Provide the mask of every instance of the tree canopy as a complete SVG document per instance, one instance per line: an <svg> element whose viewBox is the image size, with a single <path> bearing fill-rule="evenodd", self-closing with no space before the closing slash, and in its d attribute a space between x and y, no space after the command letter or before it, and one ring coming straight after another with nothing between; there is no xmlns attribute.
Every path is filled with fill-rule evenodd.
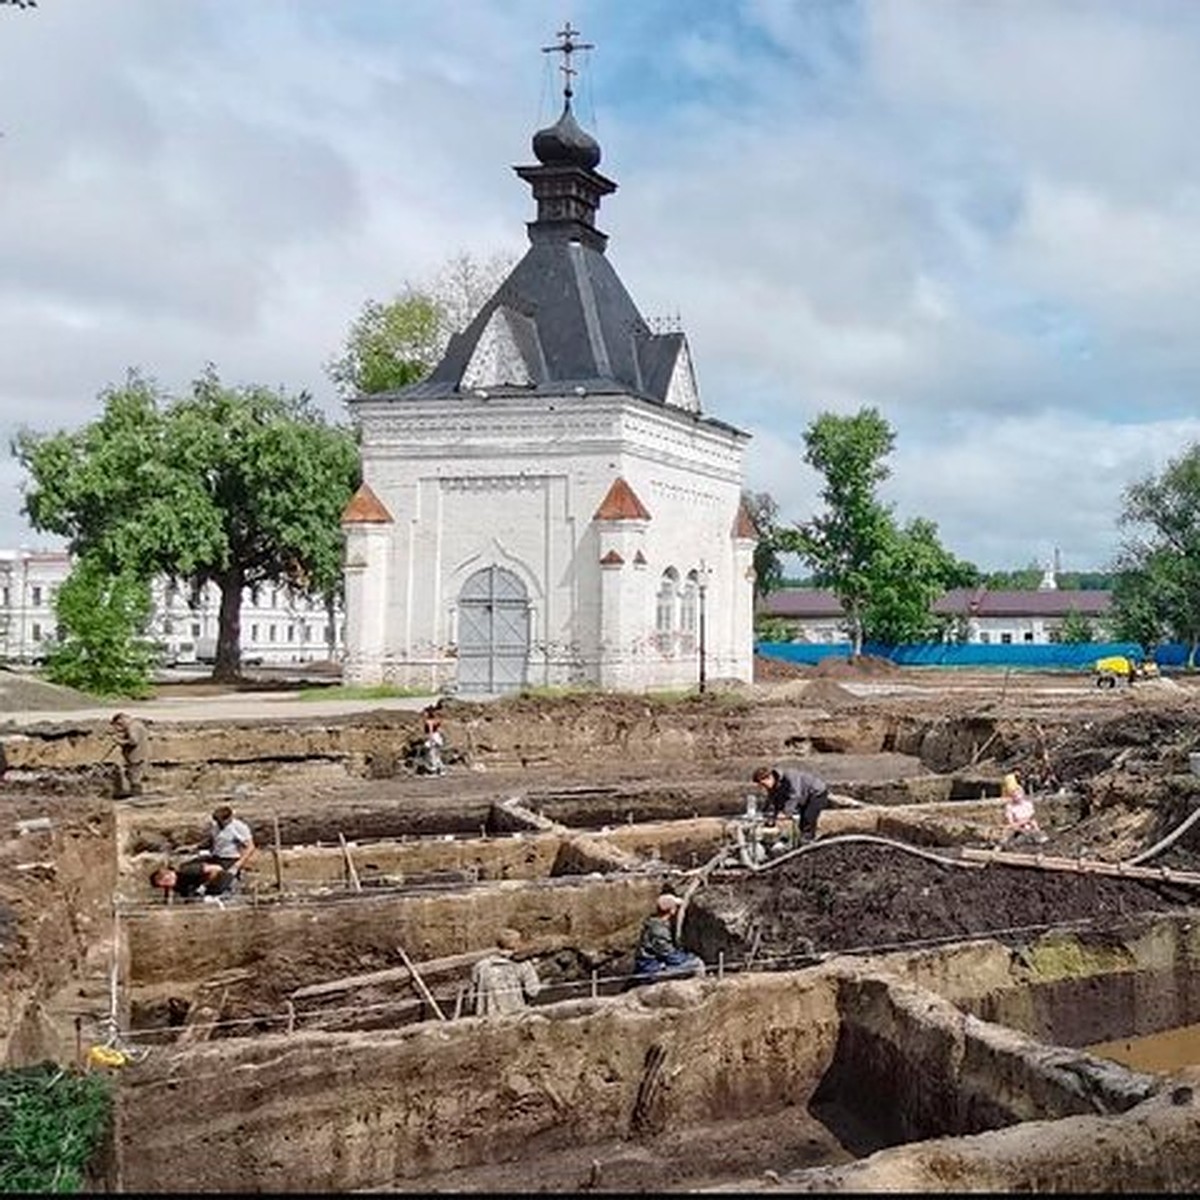
<svg viewBox="0 0 1200 1200"><path fill-rule="evenodd" d="M1128 532L1118 557L1118 577L1113 594L1114 630L1118 636L1135 638L1148 650L1154 643L1168 638L1186 643L1189 648L1188 666L1194 666L1197 648L1200 643L1200 444L1193 444L1180 456L1170 461L1161 473L1148 475L1125 488L1120 523Z"/></svg>
<svg viewBox="0 0 1200 1200"><path fill-rule="evenodd" d="M147 579L161 573L198 587L211 581L222 593L215 676L228 679L240 673L240 611L243 588L271 580L329 601L341 583L341 514L358 481L358 454L352 431L327 423L305 394L294 396L259 386L227 387L210 367L183 396L171 397L134 372L123 386L103 392L103 415L81 429L44 434L24 430L15 437L12 450L30 475L23 508L35 529L67 537L74 555L94 561L107 571Z"/></svg>
<svg viewBox="0 0 1200 1200"><path fill-rule="evenodd" d="M864 633L867 640L895 645L939 639L951 625L951 618L941 618L933 612L933 604L949 588L974 586L980 576L972 564L959 560L940 543L936 523L924 518L915 518L901 528L893 524L873 563L863 618Z"/></svg>
<svg viewBox="0 0 1200 1200"><path fill-rule="evenodd" d="M450 337L466 327L512 267L512 256L499 254L482 261L462 252L448 260L434 278L423 284L406 283L389 302L368 299L350 326L340 353L326 364L327 373L343 397L377 394L401 389L426 377L440 361Z"/></svg>
<svg viewBox="0 0 1200 1200"><path fill-rule="evenodd" d="M895 644L923 640L939 632L939 623L930 610L934 601L946 588L976 584L980 573L941 546L935 523L918 517L901 528L889 507L878 498L877 488L891 474L886 459L894 447L895 433L876 408L868 407L849 417L824 412L811 423L805 434L805 461L824 475L823 512L797 527L791 537L780 538L782 548L799 552L814 569L814 582L836 592L845 610L853 655L858 655L866 638Z"/></svg>
<svg viewBox="0 0 1200 1200"><path fill-rule="evenodd" d="M51 681L103 696L141 696L147 693L155 651L144 635L152 609L149 584L128 573L112 574L96 558L79 558L60 590L55 605L58 629L47 657L46 675Z"/></svg>
<svg viewBox="0 0 1200 1200"><path fill-rule="evenodd" d="M757 598L765 597L783 585L784 576L781 555L791 543L788 531L780 526L778 505L770 494L745 491L742 497L758 535L753 560L755 576L754 591Z"/></svg>
<svg viewBox="0 0 1200 1200"><path fill-rule="evenodd" d="M876 496L876 488L891 473L885 461L894 444L894 431L875 408L866 408L849 417L828 413L820 414L805 431L805 460L826 478L821 494L826 510L798 527L795 547L813 566L818 583L835 591L844 605L854 655L860 654L864 635L864 618L872 584L873 570L893 531L889 510Z"/></svg>

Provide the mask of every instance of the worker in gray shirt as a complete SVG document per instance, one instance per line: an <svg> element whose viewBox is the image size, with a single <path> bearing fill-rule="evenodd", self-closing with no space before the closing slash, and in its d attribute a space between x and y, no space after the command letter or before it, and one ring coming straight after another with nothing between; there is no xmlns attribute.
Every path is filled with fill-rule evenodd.
<svg viewBox="0 0 1200 1200"><path fill-rule="evenodd" d="M798 823L798 841L804 843L815 839L818 817L829 802L828 785L819 776L796 768L770 767L763 766L756 769L752 774L753 783L765 793L764 815L773 820L781 816Z"/></svg>
<svg viewBox="0 0 1200 1200"><path fill-rule="evenodd" d="M114 796L121 799L142 795L145 766L148 754L148 732L143 722L120 711L112 717L110 724L123 761L115 766Z"/></svg>
<svg viewBox="0 0 1200 1200"><path fill-rule="evenodd" d="M257 852L250 828L244 821L234 816L230 805L221 805L213 811L209 835L209 858L219 864L235 877Z"/></svg>

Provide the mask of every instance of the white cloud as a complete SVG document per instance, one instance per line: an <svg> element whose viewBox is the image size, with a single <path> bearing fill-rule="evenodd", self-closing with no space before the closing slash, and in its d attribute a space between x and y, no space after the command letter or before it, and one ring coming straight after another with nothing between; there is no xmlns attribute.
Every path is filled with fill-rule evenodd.
<svg viewBox="0 0 1200 1200"><path fill-rule="evenodd" d="M604 143L603 169L622 185L600 213L614 263L646 314L682 313L709 413L754 431L747 482L797 517L814 504L819 482L802 464L801 432L818 412L877 404L898 432L889 492L904 516L931 516L955 552L986 565L1015 565L1059 547L1068 566L1101 565L1113 552L1121 487L1198 436L1191 414L1200 364L1200 150L1190 126L1200 100L1200 14L1186 2L1079 0L870 0L854 5L757 0L699 9L684 23L671 0L618 5L587 2L572 18L598 46L576 107ZM531 131L557 113L555 73L539 51L563 17L549 1L340 0L335 6L240 0L56 2L0 15L0 323L0 428L72 426L96 414L96 393L134 364L176 388L213 360L227 379L310 388L332 413L339 409L321 369L362 301L431 275L454 252L520 251L533 205L509 165L528 160ZM24 539L11 461L0 474L0 545Z"/></svg>

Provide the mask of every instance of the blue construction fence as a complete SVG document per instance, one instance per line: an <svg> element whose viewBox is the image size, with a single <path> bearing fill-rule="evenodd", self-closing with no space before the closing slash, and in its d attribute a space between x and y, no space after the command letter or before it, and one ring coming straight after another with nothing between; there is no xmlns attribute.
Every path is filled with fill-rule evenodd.
<svg viewBox="0 0 1200 1200"><path fill-rule="evenodd" d="M864 643L863 653L890 660L904 666L965 667L993 667L1043 669L1090 670L1096 659L1116 655L1123 655L1139 661L1147 657L1141 646L1135 643L1104 642L1099 643L1007 644L966 644L932 643L891 646L874 643ZM801 664L813 665L828 657L850 657L850 642L824 644L756 642L756 652L763 656ZM1190 648L1181 642L1156 646L1151 657L1161 667L1185 667Z"/></svg>

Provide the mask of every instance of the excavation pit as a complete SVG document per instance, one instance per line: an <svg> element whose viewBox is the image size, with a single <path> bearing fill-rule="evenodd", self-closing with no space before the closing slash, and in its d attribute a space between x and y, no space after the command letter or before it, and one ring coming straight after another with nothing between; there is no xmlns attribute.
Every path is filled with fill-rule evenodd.
<svg viewBox="0 0 1200 1200"><path fill-rule="evenodd" d="M205 1190L675 1190L739 1185L772 1171L799 1187L807 1175L926 1139L1004 1131L1023 1122L1142 1115L1164 1086L1163 1080L968 1015L931 987L914 984L904 973L953 978L962 967L929 955L855 963L842 960L805 970L667 983L614 997L551 1003L515 1019L438 1021L373 1033L296 1032L164 1048L124 1077L118 1158L122 1190L150 1189L180 1159L196 1164L192 1185ZM996 964L1011 957L1006 947L988 943ZM1073 1167L1086 1175L1086 1154Z"/></svg>

